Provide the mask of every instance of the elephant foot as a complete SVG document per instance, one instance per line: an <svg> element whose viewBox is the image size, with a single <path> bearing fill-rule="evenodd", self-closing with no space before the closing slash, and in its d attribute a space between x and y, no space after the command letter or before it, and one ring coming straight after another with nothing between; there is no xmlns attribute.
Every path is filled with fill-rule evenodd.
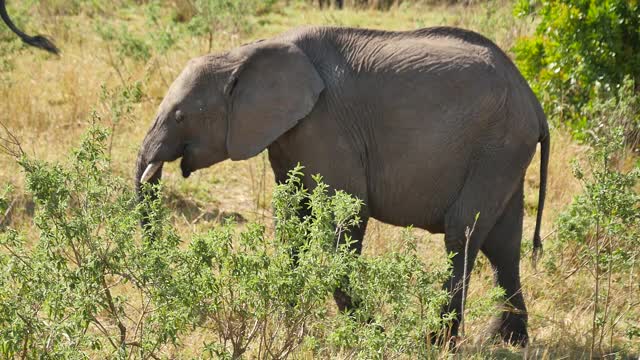
<svg viewBox="0 0 640 360"><path fill-rule="evenodd" d="M379 332L384 333L385 329L383 325L376 323L375 319L370 316L366 317L361 314L357 315L357 310L359 307L359 303L355 301L341 289L336 289L334 292L334 299L340 312L348 315L355 321L360 321L365 324L373 327Z"/></svg>
<svg viewBox="0 0 640 360"><path fill-rule="evenodd" d="M460 344L457 336L452 336L434 332L428 336L428 340L433 346L437 346L438 348L453 352L457 352Z"/></svg>
<svg viewBox="0 0 640 360"><path fill-rule="evenodd" d="M339 288L335 290L333 296L337 306L340 311L341 312L345 312L353 310L355 307L352 298L341 289Z"/></svg>
<svg viewBox="0 0 640 360"><path fill-rule="evenodd" d="M523 347L527 346L529 339L527 328L527 324L526 315L511 313L513 312L504 312L501 316L495 318L490 328L490 333L502 339L502 341L513 346Z"/></svg>
<svg viewBox="0 0 640 360"><path fill-rule="evenodd" d="M438 332L431 332L428 336L428 342L437 347L449 351L456 353L460 345L460 339L457 335L457 323L455 324L450 324L444 327Z"/></svg>

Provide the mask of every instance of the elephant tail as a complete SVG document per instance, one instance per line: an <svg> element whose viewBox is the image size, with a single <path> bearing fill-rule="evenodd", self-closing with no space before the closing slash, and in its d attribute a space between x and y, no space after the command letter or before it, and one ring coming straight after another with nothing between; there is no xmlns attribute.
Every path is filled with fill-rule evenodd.
<svg viewBox="0 0 640 360"><path fill-rule="evenodd" d="M549 130L545 128L545 132L541 136L539 140L541 147L540 181L538 206L536 223L533 241L533 246L532 261L535 268L537 261L541 258L543 251L542 240L540 235L540 231L546 193L550 142Z"/></svg>

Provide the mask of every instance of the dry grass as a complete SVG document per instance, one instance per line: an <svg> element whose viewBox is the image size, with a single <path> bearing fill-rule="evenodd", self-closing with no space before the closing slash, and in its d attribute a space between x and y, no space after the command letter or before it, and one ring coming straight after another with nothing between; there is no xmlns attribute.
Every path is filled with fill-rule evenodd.
<svg viewBox="0 0 640 360"><path fill-rule="evenodd" d="M112 126L111 107L100 101L101 85L112 89L124 83L142 81L144 97L114 129L112 156L114 171L124 177L131 177L138 147L154 115L155 110L169 84L189 58L205 53L209 42L203 38L183 37L179 45L164 53L155 53L145 62L126 59L120 66L115 43L102 40L95 29L100 20L127 27L131 33L143 36L147 30L143 9L134 7L106 9L91 12L65 7L63 2L54 1L33 7L39 17L30 21L30 31L42 20L45 25L43 31L52 35L63 52L59 59L29 48L10 51L16 44L0 42L0 65L6 68L0 76L1 122L17 135L27 153L42 159L60 162L77 142L87 125L92 111L96 111L105 125ZM391 29L408 29L436 25L454 25L476 30L495 40L502 48L509 49L516 37L531 31L532 26L513 20L507 1L497 1L473 6L418 6L400 5L385 13L368 10L320 11L307 5L293 2L255 20L254 31L248 35L218 33L213 40L213 51L222 51L253 39L268 37L297 25L324 24ZM468 345L464 356L488 357L582 358L587 356L591 316L590 281L588 275L578 272L570 276L547 273L542 267L535 271L526 260L523 265L524 290L530 311L532 345L525 351L487 345ZM212 226L219 212L238 213L248 219L258 219L268 215L273 178L266 156L262 155L247 161L221 163L212 168L194 173L188 181L182 180L177 164L169 164L165 171L165 178L175 210L174 222L185 235L195 229ZM574 143L566 132L554 129L547 199L542 234L553 234L553 221L561 210L581 188L570 174L569 160L583 155L584 149ZM525 258L529 258L537 204L539 164L537 155L526 176ZM365 242L365 256L374 256L385 251L392 242L400 237L400 229L372 220ZM475 269L470 293L470 305L486 296L492 285L492 272L486 259L480 258ZM13 158L0 155L0 184L11 183L21 193L23 179ZM444 256L442 238L414 229L421 240L419 245L427 259ZM31 224L29 200L20 201L11 218L15 226ZM469 320L467 333L479 338L488 320L487 316ZM640 352L640 345L636 342L633 349ZM196 345L198 338L186 341ZM616 343L622 346L625 340L621 338Z"/></svg>

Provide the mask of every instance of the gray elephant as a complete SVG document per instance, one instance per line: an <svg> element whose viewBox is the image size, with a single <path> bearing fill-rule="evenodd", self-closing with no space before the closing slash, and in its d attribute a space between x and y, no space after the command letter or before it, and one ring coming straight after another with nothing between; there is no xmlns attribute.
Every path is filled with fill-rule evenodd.
<svg viewBox="0 0 640 360"><path fill-rule="evenodd" d="M180 159L183 177L227 159L236 160L249 159L266 149L277 181L284 181L288 170L300 162L309 174L320 173L332 188L344 190L362 199L366 205L361 209L362 225L351 232L354 239L363 239L369 216L399 226L413 225L435 233L444 233L446 252L455 253L451 278L445 285L452 297L444 312L455 311L459 316L449 325L451 340L457 335L462 303L462 287L468 285L468 276L463 282L465 265L469 275L479 250L487 256L496 271L496 283L505 289L511 308L497 319L495 331L506 341L524 346L528 341L526 308L521 289L519 269L523 214L523 179L537 146L541 142L541 179L537 220L534 236L534 255L541 249L540 226L544 202L549 151L549 132L546 118L536 97L513 63L494 43L477 33L450 27L437 27L405 32L394 32L332 27L306 27L293 30L271 39L257 41L218 55L209 55L193 59L171 86L140 149L136 167L136 186L139 191L142 182L156 183L161 177L162 163ZM346 293L337 289L335 298L340 309L348 309L351 303ZM465 257L465 230L479 214ZM313 182L307 177L304 184L312 188ZM361 240L353 246L360 252Z"/></svg>
<svg viewBox="0 0 640 360"><path fill-rule="evenodd" d="M0 16L9 28L23 40L26 44L42 49L46 51L54 54L58 54L59 52L58 48L54 44L53 42L44 36L40 35L30 36L26 34L17 27L10 19L6 9L6 5L5 0L0 0Z"/></svg>

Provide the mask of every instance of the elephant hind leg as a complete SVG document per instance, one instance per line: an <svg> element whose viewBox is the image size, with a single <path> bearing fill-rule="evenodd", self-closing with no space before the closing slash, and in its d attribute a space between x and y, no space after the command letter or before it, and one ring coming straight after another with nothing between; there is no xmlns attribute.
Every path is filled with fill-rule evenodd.
<svg viewBox="0 0 640 360"><path fill-rule="evenodd" d="M528 342L527 321L527 311L521 289L519 268L520 260L520 249L522 234L523 210L523 184L519 188L513 196L502 215L489 234L481 249L493 266L496 284L505 290L505 309L495 321L492 327L493 334L499 334L504 341L513 345L525 346Z"/></svg>
<svg viewBox="0 0 640 360"><path fill-rule="evenodd" d="M450 278L445 282L444 287L450 295L450 301L443 310L443 315L454 312L456 314L447 327L445 333L434 338L441 346L446 344L451 348L455 348L464 310L463 306L470 281L470 276L478 253L481 245L488 232L487 228L491 228L484 219L478 221L475 225L473 232L468 235L467 228L471 229L474 224L475 212L469 211L462 215L458 215L455 220L448 220L445 231L445 246L448 254L454 254L452 260L452 270Z"/></svg>
<svg viewBox="0 0 640 360"><path fill-rule="evenodd" d="M509 153L497 154L493 153L481 158L471 170L458 198L448 210L445 216L445 245L447 253L454 253L452 261L453 268L451 278L445 283L444 288L451 294L451 300L443 312L448 313L453 311L456 315L449 327L450 346L455 344L464 308L463 307L471 274L476 257L496 223L504 212L515 192L522 187L522 173L525 165L518 165L521 160Z"/></svg>

